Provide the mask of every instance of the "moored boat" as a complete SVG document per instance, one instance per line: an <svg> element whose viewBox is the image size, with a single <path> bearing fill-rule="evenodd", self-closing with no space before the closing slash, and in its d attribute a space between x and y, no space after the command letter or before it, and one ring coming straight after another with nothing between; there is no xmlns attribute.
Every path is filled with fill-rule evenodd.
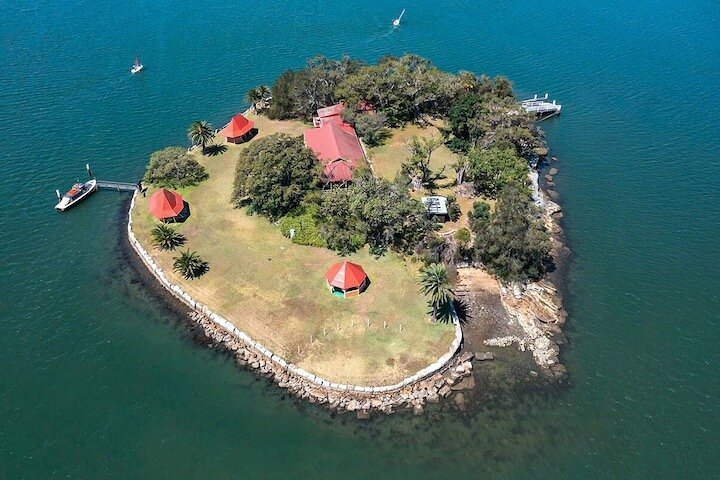
<svg viewBox="0 0 720 480"><path fill-rule="evenodd" d="M84 183L75 183L72 187L61 199L58 191L57 193L60 200L55 207L57 210L64 211L83 200L85 198L97 190L97 180L93 178Z"/></svg>

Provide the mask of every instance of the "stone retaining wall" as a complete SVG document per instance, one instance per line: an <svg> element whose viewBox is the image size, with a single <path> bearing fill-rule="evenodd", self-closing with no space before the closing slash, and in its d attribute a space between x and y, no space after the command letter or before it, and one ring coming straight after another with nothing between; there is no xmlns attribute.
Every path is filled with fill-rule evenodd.
<svg viewBox="0 0 720 480"><path fill-rule="evenodd" d="M463 340L462 330L457 319L454 320L455 330L455 337L448 351L435 362L416 373L395 384L380 386L365 386L336 383L317 376L287 361L266 348L227 320L193 298L179 286L171 283L166 275L136 238L132 230L132 212L138 192L133 194L128 213L128 237L130 244L148 269L170 293L196 312L195 319L206 331L210 337L237 353L238 362L243 362L265 374L269 373L280 386L293 390L298 387L295 393L305 398L305 394L322 402L325 398L330 404L330 398L335 398L338 407L350 410L366 411L388 406L398 406L405 402L417 412L426 399L438 394L443 389L440 380L435 374L447 369L456 363L455 367L460 370L448 384L452 386L459 376L470 372L472 367L469 361L456 358ZM358 402L359 398L380 396L384 395L383 402ZM353 400L357 403L357 408L347 408ZM344 393L353 393L351 397L336 396ZM405 390L402 395L386 395L394 392L398 393ZM419 385L423 380L428 385ZM216 331L213 325L221 328Z"/></svg>

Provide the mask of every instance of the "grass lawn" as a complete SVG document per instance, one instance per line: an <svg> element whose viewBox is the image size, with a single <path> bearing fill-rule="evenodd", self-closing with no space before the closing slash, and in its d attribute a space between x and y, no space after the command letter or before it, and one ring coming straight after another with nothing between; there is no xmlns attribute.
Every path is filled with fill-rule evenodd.
<svg viewBox="0 0 720 480"><path fill-rule="evenodd" d="M329 266L341 258L329 250L295 245L282 236L278 228L262 217L248 216L230 203L236 158L243 145L228 145L227 151L214 156L202 156L198 151L194 153L210 174L210 179L196 186L179 191L190 205L191 216L176 228L188 237L187 246L209 262L210 270L201 278L191 281L183 279L172 271L173 252L162 252L151 247L148 234L156 222L147 210L147 198L139 197L132 215L134 231L138 239L153 256L172 281L271 350L309 371L332 381L361 384L391 384L430 364L446 352L454 336L453 325L433 324L428 317L425 298L420 294L417 279L418 266L390 254L375 260L366 250L349 257L351 261L362 264L372 283L366 292L358 297L344 299L330 295L323 276ZM305 126L293 121L274 121L252 115L261 136L279 132L300 136Z"/></svg>
<svg viewBox="0 0 720 480"><path fill-rule="evenodd" d="M422 126L411 124L400 128L391 130L391 135L383 145L367 149L376 175L389 180L393 180L400 169L402 163L410 158L410 152L406 145L414 136L442 138L439 129L434 126ZM454 182L454 170L450 167L457 159L457 155L443 145L432 153L430 166L433 173L438 173L446 166L442 177L437 182L439 187L450 185Z"/></svg>

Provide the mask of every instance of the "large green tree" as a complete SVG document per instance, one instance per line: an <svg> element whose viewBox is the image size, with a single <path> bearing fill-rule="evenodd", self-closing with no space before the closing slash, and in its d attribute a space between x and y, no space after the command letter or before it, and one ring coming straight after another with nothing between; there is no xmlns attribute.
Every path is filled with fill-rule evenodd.
<svg viewBox="0 0 720 480"><path fill-rule="evenodd" d="M199 164L193 156L187 153L186 149L179 147L167 147L167 148L154 152L151 156L143 181L149 183L160 186L166 186L172 188L179 188L196 184L209 177L203 166Z"/></svg>
<svg viewBox="0 0 720 480"><path fill-rule="evenodd" d="M486 221L480 221L475 225L476 231L476 257L504 281L520 281L537 279L543 276L549 263L551 246L548 234L539 218L538 209L531 201L524 188L517 184L508 184L502 191L498 197L495 210Z"/></svg>
<svg viewBox="0 0 720 480"><path fill-rule="evenodd" d="M427 296L433 319L445 322L452 321L453 303L456 298L445 265L438 263L432 263L420 269L420 281L422 292Z"/></svg>
<svg viewBox="0 0 720 480"><path fill-rule="evenodd" d="M314 153L305 147L301 137L293 137L283 134L274 134L256 141L241 152L237 163L234 186L233 201L239 206L247 206L251 213L258 213L275 220L285 215L299 205L307 193L317 185L320 173L320 165Z"/></svg>
<svg viewBox="0 0 720 480"><path fill-rule="evenodd" d="M207 143L214 137L212 126L208 121L198 120L193 122L188 129L188 137L193 145L200 146L204 154Z"/></svg>
<svg viewBox="0 0 720 480"><path fill-rule="evenodd" d="M428 137L421 138L414 136L408 144L407 147L411 154L410 159L403 163L400 170L409 177L413 190L418 190L430 184L432 180L431 175L430 163L433 152L443 144L439 139Z"/></svg>
<svg viewBox="0 0 720 480"><path fill-rule="evenodd" d="M481 193L494 197L508 184L513 182L523 185L528 185L528 162L515 154L514 150L508 149L493 148L489 150L475 148L468 153L468 167L467 174Z"/></svg>

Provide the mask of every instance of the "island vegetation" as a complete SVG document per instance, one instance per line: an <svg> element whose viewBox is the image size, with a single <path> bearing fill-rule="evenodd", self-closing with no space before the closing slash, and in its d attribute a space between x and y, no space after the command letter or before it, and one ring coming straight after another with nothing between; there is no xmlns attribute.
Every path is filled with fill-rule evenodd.
<svg viewBox="0 0 720 480"><path fill-rule="evenodd" d="M202 298L246 332L286 358L324 376L350 382L379 382L396 380L436 360L449 343L456 304L454 269L460 263L483 266L505 282L524 282L542 278L551 262L549 237L530 195L528 170L547 150L531 118L519 108L508 78L479 76L469 72L447 73L417 55L383 58L373 65L346 57L335 60L319 56L309 60L305 68L283 72L272 86L257 86L246 93L258 133L251 141L209 155L210 146L222 142L207 122L193 122L188 131L189 140L199 149L168 148L152 154L145 179L152 189L164 186L180 189L195 213L188 221L174 228L158 225L146 212L143 198L133 213L138 238L157 246L157 264L178 274L178 283L195 297ZM319 109L341 103L344 107L341 120L355 130L366 147L368 161L354 165L352 181L330 184L316 153L306 146L301 135ZM323 272L340 256L362 263L372 283L365 293L353 299L339 299L327 293ZM447 213L442 217L430 213L420 197L441 194L447 201ZM168 252L188 243L214 265L212 272L195 251L188 250L173 258Z"/></svg>

